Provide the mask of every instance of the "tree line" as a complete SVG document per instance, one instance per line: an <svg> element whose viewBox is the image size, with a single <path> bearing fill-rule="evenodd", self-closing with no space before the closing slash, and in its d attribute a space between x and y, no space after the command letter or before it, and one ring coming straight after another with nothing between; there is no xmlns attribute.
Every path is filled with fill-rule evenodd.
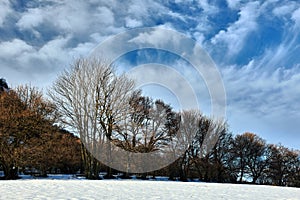
<svg viewBox="0 0 300 200"><path fill-rule="evenodd" d="M80 157L80 149L78 145L80 142L79 138L55 125L56 118L58 115L55 110L55 106L49 101L42 97L42 93L33 87L25 86L17 87L15 90L9 89L4 79L1 79L0 84L0 160L0 168L4 173L4 179L14 179L18 178L18 172L28 173L33 174L34 170L38 170L38 176L46 176L47 172L51 171L56 172L58 171L66 173L74 173L79 169L81 164Z"/></svg>
<svg viewBox="0 0 300 200"><path fill-rule="evenodd" d="M183 181L197 179L202 181L240 183L249 182L261 184L300 186L300 166L299 151L292 150L280 145L267 144L265 140L253 133L246 133L239 135L234 135L229 131L226 122L204 116L199 110L188 110L180 112L175 112L172 107L161 100L154 100L149 97L143 96L141 91L134 89L134 82L124 74L117 75L113 65L98 59L77 59L72 66L59 76L48 93L48 98L43 97L42 93L36 89L28 86L19 87L13 90L9 89L5 81L1 79L1 108L0 137L1 141L0 158L0 163L6 179L17 178L17 171L33 168L38 169L43 176L56 170L69 173L81 172L89 179L99 179L99 171L106 171L106 178L113 178L115 173L121 172L111 167L110 162L117 159L124 159L119 157L114 158L112 152L120 149L133 153L153 153L168 160L167 155L174 155L174 161L158 170L139 174L141 178L160 176L166 176L173 180L177 179ZM94 153L105 144L107 148L100 150L107 159L107 163L99 162ZM134 171L139 164L127 162L127 167ZM122 170L123 178L129 178L132 174L128 171Z"/></svg>

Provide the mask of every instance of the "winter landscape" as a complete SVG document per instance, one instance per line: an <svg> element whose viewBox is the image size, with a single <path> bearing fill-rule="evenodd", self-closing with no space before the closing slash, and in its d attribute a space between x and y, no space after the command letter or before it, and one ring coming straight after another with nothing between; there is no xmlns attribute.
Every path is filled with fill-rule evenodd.
<svg viewBox="0 0 300 200"><path fill-rule="evenodd" d="M121 1L117 0L98 1L94 0L34 0L30 1L12 0L0 0L0 199L185 199L253 199L257 200L274 199L300 200L300 56L300 2L296 0L168 0Z"/></svg>
<svg viewBox="0 0 300 200"><path fill-rule="evenodd" d="M69 177L58 178L52 177L53 180L49 179L41 180L32 180L0 181L1 186L0 191L1 194L0 199L6 200L11 199L24 199L28 200L35 199L81 199L85 200L90 199L168 199L180 200L182 199L209 200L219 200L223 199L228 200L242 199L253 200L300 200L300 189L294 188L267 186L249 185L227 184L192 182L149 181L125 180L102 180L98 181L84 180L76 180ZM69 180L62 180L69 178Z"/></svg>

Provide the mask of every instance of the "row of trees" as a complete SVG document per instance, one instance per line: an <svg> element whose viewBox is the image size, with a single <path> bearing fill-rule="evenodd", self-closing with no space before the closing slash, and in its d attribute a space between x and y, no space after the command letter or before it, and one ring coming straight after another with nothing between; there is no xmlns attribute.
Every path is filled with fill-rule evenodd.
<svg viewBox="0 0 300 200"><path fill-rule="evenodd" d="M299 153L279 145L269 145L260 137L252 133L233 136L229 131L225 121L215 120L202 115L200 111L194 110L175 112L171 107L160 100L155 101L148 97L142 96L141 91L134 90L134 82L124 75L116 75L114 67L107 63L96 59L79 59L70 68L60 75L49 92L50 100L45 100L41 93L29 87L21 87L13 91L8 89L7 84L1 91L1 140L0 163L7 179L16 176L16 167L25 167L32 166L40 170L44 174L52 168L56 168L78 170L80 167L88 179L98 179L100 171L107 170L106 178L112 178L113 173L117 171L113 167L124 172L124 177L128 177L130 173L136 171L143 172L141 177L162 175L174 179L178 178L185 181L191 178L197 178L204 181L225 182L249 182L265 184L300 186L300 174ZM71 134L64 130L69 130L79 136L80 140ZM150 156L143 158L143 155L154 154L154 159ZM4 100L13 96L14 100ZM158 165L161 169L154 171ZM136 160L137 155L142 158Z"/></svg>
<svg viewBox="0 0 300 200"><path fill-rule="evenodd" d="M299 179L299 154L280 145L267 145L265 141L253 133L247 133L234 137L229 133L226 123L205 117L198 111L185 111L181 113L174 112L170 106L161 101L154 101L147 97L143 97L140 91L134 90L134 83L124 75L116 76L113 66L98 59L91 60L79 59L71 68L59 76L52 89L50 95L64 117L65 123L78 132L81 139L91 152L99 151L98 147L107 144L107 148L103 149L108 158L106 162L111 166L113 158L111 152L115 150L116 146L129 152L140 153L159 152L155 155L170 161L169 155L173 153L176 161L172 164L168 174L171 178L177 176L184 180L190 177L198 177L204 181L234 182L252 181L254 183L267 183L279 185L295 185ZM85 166L90 178L97 178L99 168L91 163ZM140 163L125 163L133 168ZM108 177L111 177L111 169L107 168ZM146 160L142 160L147 166L152 164ZM133 157L128 156L128 160L132 162ZM85 160L89 157L85 155ZM158 161L163 159L155 159Z"/></svg>
<svg viewBox="0 0 300 200"><path fill-rule="evenodd" d="M58 113L56 113L55 107L51 102L44 99L41 92L34 88L27 86L23 86L19 87L14 90L9 89L5 81L1 78L0 103L0 166L4 173L4 179L14 179L18 178L18 171L34 171L31 169L39 169L40 175L45 176L47 171L61 169L67 172L76 172L80 167L80 148L78 149L79 138L78 138L54 125L57 120Z"/></svg>
<svg viewBox="0 0 300 200"><path fill-rule="evenodd" d="M187 154L168 167L170 177L174 177L174 173L182 180L187 180L187 178L198 178L203 181L240 183L251 182L257 184L269 184L283 186L283 185L300 187L300 165L299 152L291 150L281 145L268 144L260 137L253 133L246 133L234 136L232 134L225 131L220 136L216 144L206 155L202 156L196 154L193 145L187 150ZM186 171L180 173L182 169Z"/></svg>

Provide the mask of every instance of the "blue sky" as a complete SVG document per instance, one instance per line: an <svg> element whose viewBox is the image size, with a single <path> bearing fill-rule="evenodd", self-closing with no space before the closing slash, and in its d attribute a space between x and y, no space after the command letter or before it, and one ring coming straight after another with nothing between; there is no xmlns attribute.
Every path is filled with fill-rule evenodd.
<svg viewBox="0 0 300 200"><path fill-rule="evenodd" d="M299 129L300 115L300 2L289 0L266 0L262 1L234 0L191 1L187 0L163 1L148 0L138 1L118 1L108 0L104 1L92 0L34 0L30 1L18 0L0 0L0 76L6 78L10 85L15 86L28 83L44 89L50 86L58 74L71 63L76 57L88 55L96 46L110 36L138 27L149 27L158 26L178 31L196 40L209 54L216 64L222 76L227 96L227 117L230 128L234 134L242 133L248 131L256 133L271 143L281 143L289 147L300 149L300 133ZM165 62L173 56L166 56L164 52L156 54L151 51L136 59L143 61L129 60L127 64L139 64L158 58L158 62ZM175 67L184 66L184 62L176 60ZM202 111L207 112L204 102ZM133 55L126 57L133 59ZM203 96L207 96L204 90Z"/></svg>

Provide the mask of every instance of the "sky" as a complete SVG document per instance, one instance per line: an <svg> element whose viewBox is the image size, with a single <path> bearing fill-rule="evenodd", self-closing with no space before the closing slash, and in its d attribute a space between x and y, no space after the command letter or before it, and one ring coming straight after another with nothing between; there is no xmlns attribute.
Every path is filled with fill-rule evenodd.
<svg viewBox="0 0 300 200"><path fill-rule="evenodd" d="M21 84L30 84L46 91L61 72L68 67L77 57L85 57L102 42L112 36L134 28L153 27L161 27L177 31L194 40L207 52L217 66L222 78L226 94L226 117L231 131L235 134L240 134L246 132L253 132L266 139L268 143L282 144L291 148L300 149L300 133L299 129L300 115L300 2L289 0L263 0L259 1L247 0L200 0L196 1L186 0L163 1L151 0L136 1L94 0L0 0L0 77L4 77L12 88ZM130 70L130 67L139 65L154 61L178 69L194 85L199 84L196 88L201 108L204 113L209 115L209 94L205 88L205 83L194 76L193 72L185 61L169 53L139 50L122 57L117 63L123 69ZM171 104L176 104L176 100L170 98L170 91L162 93L158 86L150 87L145 86L148 95L164 95ZM165 75L169 84L175 84L173 79L161 69L155 70L146 74L150 76Z"/></svg>

